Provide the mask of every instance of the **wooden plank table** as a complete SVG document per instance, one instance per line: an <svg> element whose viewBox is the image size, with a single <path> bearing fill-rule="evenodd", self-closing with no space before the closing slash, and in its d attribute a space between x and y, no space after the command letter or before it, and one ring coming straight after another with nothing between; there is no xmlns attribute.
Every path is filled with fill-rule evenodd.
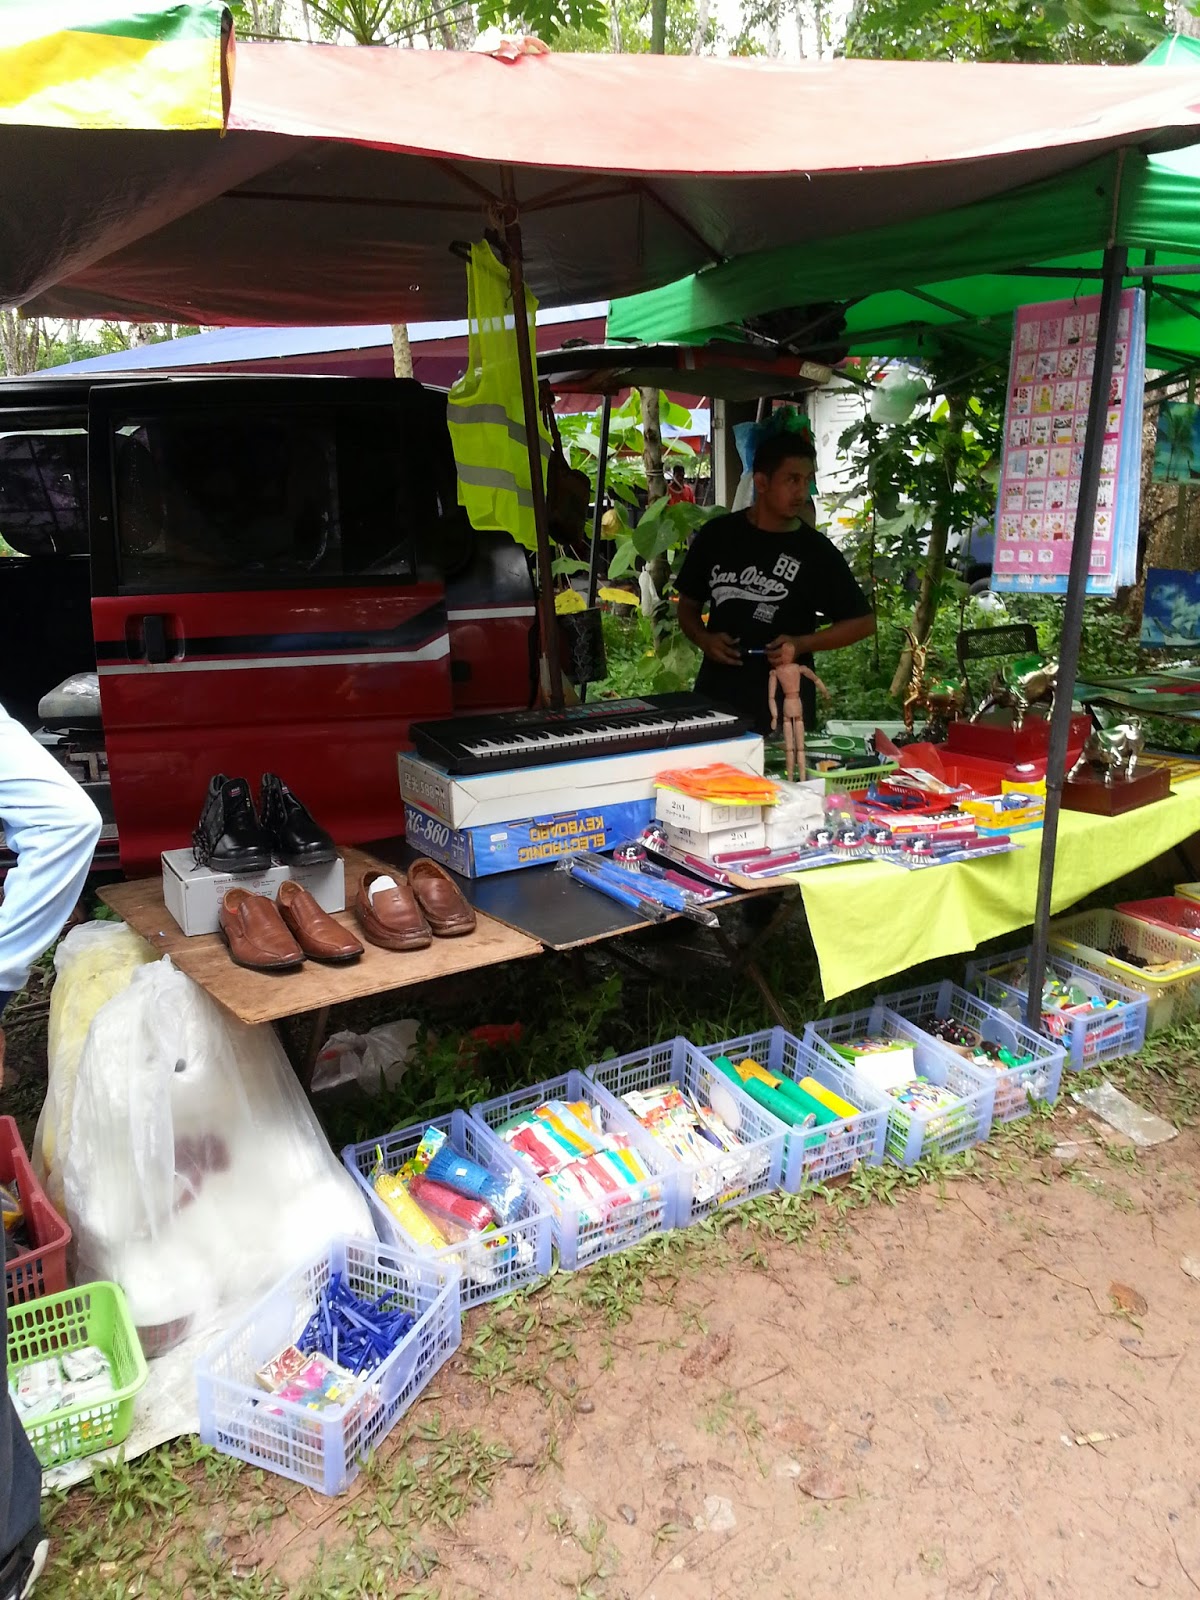
<svg viewBox="0 0 1200 1600"><path fill-rule="evenodd" d="M359 936L365 952L356 962L338 966L309 961L299 968L280 973L254 971L233 964L221 935L184 936L165 906L158 877L112 884L99 890L100 897L161 955L166 955L237 1019L252 1024L312 1015L312 1038L299 1069L307 1084L330 1006L541 953L542 945L536 940L478 911L475 933L450 939L436 939L423 951L389 952L364 940L351 910L336 915L336 920ZM348 894L365 871L389 872L388 864L353 847L344 853Z"/></svg>
<svg viewBox="0 0 1200 1600"><path fill-rule="evenodd" d="M536 940L549 950L570 955L577 963L582 949L609 940L613 954L629 964L642 965L618 942L627 934L644 933L655 924L549 866L538 866L473 880L450 873L478 916L487 915ZM791 1021L760 967L757 955L771 944L802 905L798 889L790 883L776 882L736 890L713 907L719 916L722 910L752 899L777 898L775 909L759 930L739 948L720 925L707 931L722 949L734 973L745 973L759 990L776 1023L788 1029ZM404 870L421 855L401 837L376 842L375 848L387 859ZM679 921L673 913L663 921Z"/></svg>

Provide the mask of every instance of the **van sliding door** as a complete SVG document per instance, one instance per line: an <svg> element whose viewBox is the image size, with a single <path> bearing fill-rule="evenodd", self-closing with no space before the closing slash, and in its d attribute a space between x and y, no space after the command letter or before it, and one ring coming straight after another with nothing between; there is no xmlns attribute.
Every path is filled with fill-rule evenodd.
<svg viewBox="0 0 1200 1600"><path fill-rule="evenodd" d="M403 825L395 762L412 720L451 714L452 694L444 585L420 566L418 553L441 512L428 469L430 398L416 384L302 379L226 379L120 386L93 392L89 422L95 640L113 793L126 871L153 871L160 851L188 843L212 774L243 775L256 790L262 772L278 773L342 844L398 833Z"/></svg>

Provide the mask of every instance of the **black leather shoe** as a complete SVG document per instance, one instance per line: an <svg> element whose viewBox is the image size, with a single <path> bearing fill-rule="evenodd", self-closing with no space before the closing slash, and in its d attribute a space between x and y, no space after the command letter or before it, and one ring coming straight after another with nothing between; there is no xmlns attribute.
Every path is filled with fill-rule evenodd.
<svg viewBox="0 0 1200 1600"><path fill-rule="evenodd" d="M46 1563L49 1545L41 1527L36 1527L7 1558L0 1562L0 1600L28 1600Z"/></svg>
<svg viewBox="0 0 1200 1600"><path fill-rule="evenodd" d="M211 779L199 824L193 836L194 855L197 864L234 873L265 871L272 863L271 843L255 812L251 791L247 780L218 774Z"/></svg>
<svg viewBox="0 0 1200 1600"><path fill-rule="evenodd" d="M278 859L289 866L308 866L334 862L337 858L337 851L331 836L317 824L308 811L277 775L264 773L260 793L259 812L264 830Z"/></svg>

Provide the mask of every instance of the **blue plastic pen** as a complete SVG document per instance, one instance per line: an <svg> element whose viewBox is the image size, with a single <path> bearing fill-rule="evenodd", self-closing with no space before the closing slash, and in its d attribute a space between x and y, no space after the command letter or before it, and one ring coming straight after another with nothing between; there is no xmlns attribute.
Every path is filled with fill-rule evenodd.
<svg viewBox="0 0 1200 1600"><path fill-rule="evenodd" d="M562 870L580 882L586 884L622 904L644 915L652 920L658 920L666 914L665 909L657 906L641 894L584 869L578 860L570 860L562 864Z"/></svg>

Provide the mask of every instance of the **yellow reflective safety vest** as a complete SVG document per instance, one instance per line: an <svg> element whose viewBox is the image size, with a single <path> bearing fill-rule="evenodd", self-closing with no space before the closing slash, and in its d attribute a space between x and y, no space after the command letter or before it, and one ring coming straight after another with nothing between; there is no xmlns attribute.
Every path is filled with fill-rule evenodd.
<svg viewBox="0 0 1200 1600"><path fill-rule="evenodd" d="M506 531L520 544L536 550L536 535L510 277L487 243L473 244L468 269L468 308L469 334L468 371L450 390L447 417L457 471L459 501L476 529ZM536 362L535 315L538 301L525 289L531 351ZM543 482L550 453L550 440L539 417Z"/></svg>

